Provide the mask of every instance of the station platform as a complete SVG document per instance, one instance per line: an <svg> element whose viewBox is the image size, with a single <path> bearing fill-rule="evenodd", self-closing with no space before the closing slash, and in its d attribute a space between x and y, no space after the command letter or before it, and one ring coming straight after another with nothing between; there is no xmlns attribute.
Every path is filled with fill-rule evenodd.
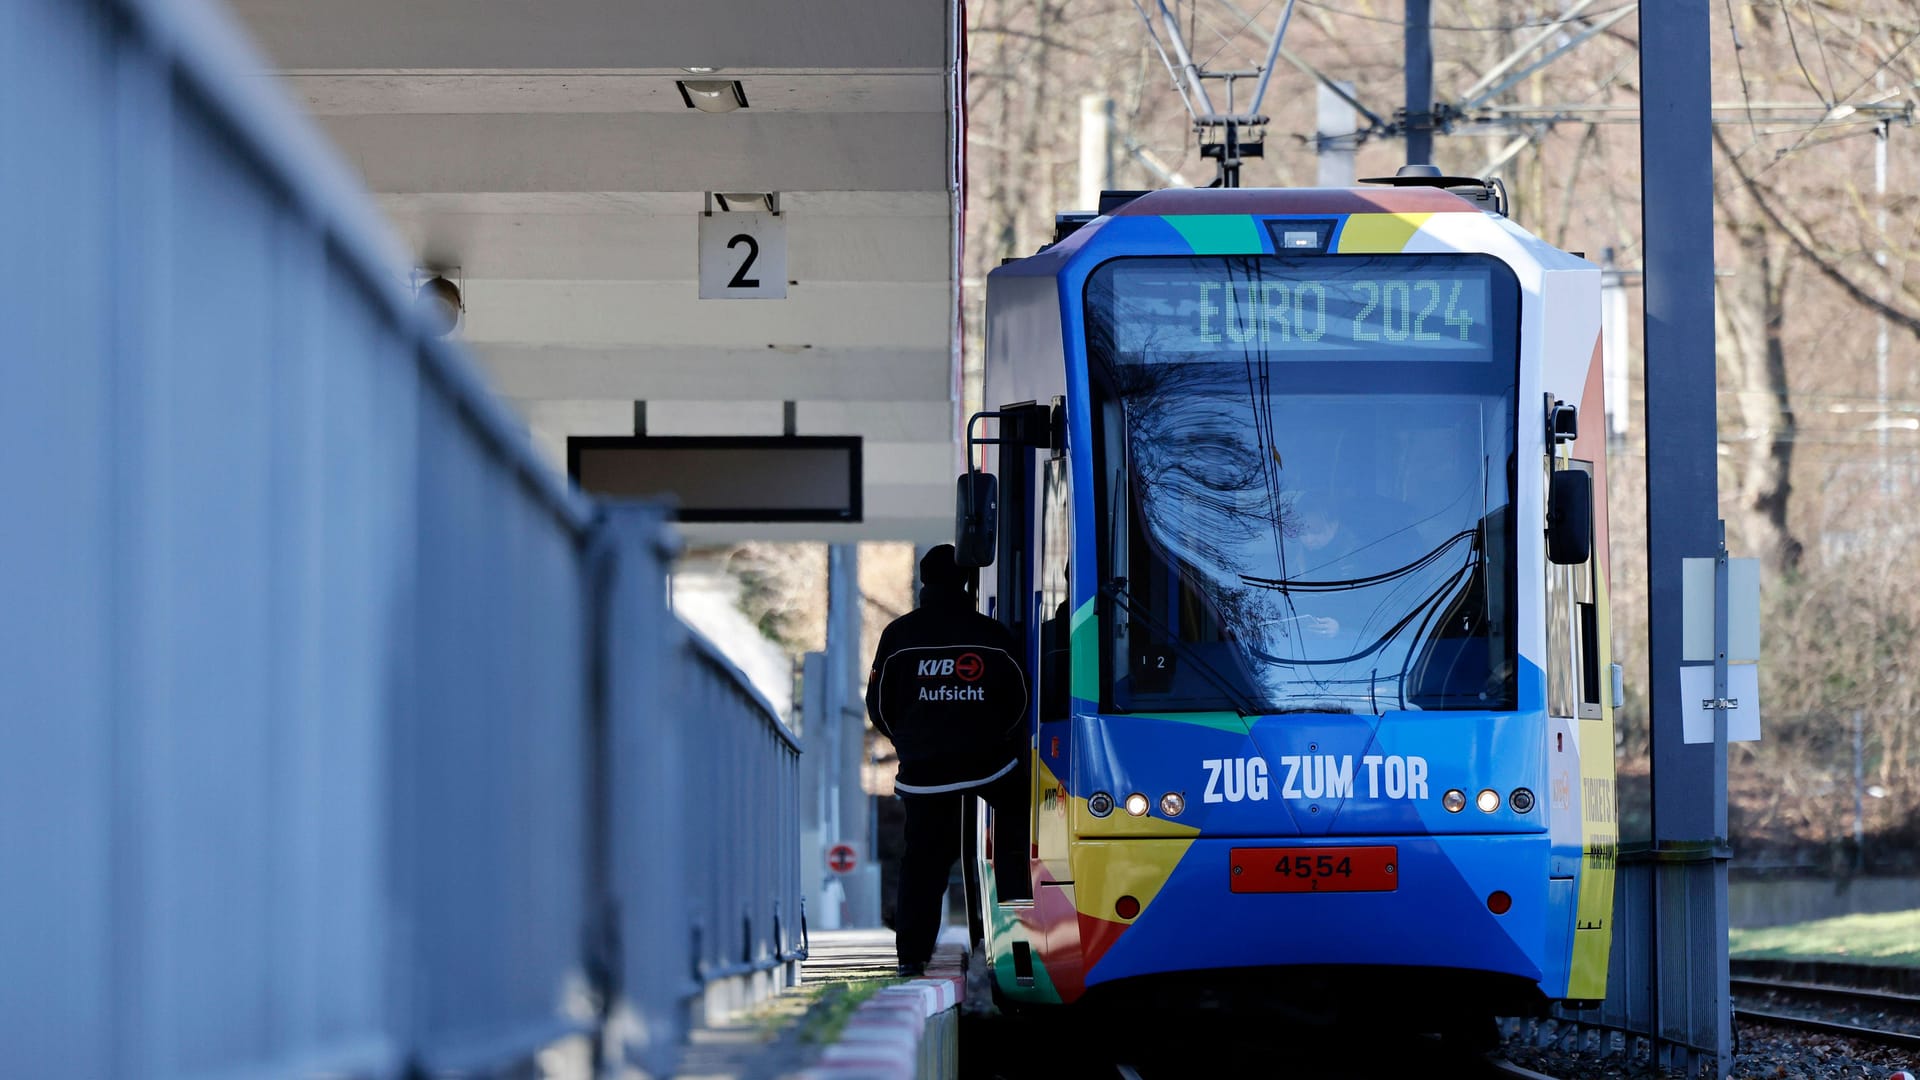
<svg viewBox="0 0 1920 1080"><path fill-rule="evenodd" d="M683 1080L930 1080L958 1075L958 1011L965 997L965 928L953 928L944 933L925 977L905 980L896 976L893 933L883 929L815 932L809 935L808 958L802 963L800 982L764 1004L721 1024L692 1034L676 1076Z"/></svg>

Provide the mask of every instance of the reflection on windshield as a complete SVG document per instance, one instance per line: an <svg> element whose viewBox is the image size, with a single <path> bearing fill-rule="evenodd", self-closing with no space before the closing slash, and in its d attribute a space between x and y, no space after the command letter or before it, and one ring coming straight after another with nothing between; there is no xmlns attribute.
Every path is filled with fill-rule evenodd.
<svg viewBox="0 0 1920 1080"><path fill-rule="evenodd" d="M1220 277L1223 264L1256 291L1292 272L1272 259L1129 260L1097 270L1089 289L1089 324L1106 490L1108 589L1126 600L1114 610L1111 667L1113 706L1128 710L1224 708L1269 712L1511 708L1513 687L1508 459L1512 448L1512 345L1481 325L1471 345L1489 359L1503 343L1507 362L1462 362L1462 344L1438 361L1409 350L1374 352L1344 340L1309 357L1279 356L1253 334L1196 347L1181 300L1195 275ZM1462 261L1332 257L1316 263L1338 323L1342 271L1381 281L1384 264ZM1128 269L1116 294L1111 267Z"/></svg>

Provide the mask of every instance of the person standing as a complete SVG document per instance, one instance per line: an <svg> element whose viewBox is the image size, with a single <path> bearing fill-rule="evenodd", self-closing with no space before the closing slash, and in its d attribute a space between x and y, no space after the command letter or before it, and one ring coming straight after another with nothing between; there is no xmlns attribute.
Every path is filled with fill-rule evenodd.
<svg viewBox="0 0 1920 1080"><path fill-rule="evenodd" d="M868 681L865 701L873 724L893 742L900 762L895 787L905 806L905 838L895 915L897 970L900 975L922 975L935 947L946 885L962 849L964 821L973 797L984 798L994 810L994 856L1001 900L1028 894L1028 682L1016 657L1017 644L1005 625L977 612L951 544L930 548L920 563L920 607L892 621L882 632Z"/></svg>

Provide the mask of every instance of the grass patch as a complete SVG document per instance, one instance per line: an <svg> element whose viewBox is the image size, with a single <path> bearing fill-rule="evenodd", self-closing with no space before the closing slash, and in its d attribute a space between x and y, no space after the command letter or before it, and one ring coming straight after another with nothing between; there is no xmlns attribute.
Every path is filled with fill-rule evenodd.
<svg viewBox="0 0 1920 1080"><path fill-rule="evenodd" d="M1831 960L1899 966L1920 967L1920 910L1887 913L1852 915L1761 929L1738 929L1730 931L1730 952L1743 958L1798 960Z"/></svg>
<svg viewBox="0 0 1920 1080"><path fill-rule="evenodd" d="M817 997L802 1023L799 1032L801 1042L817 1045L830 1045L837 1040L856 1009L881 989L900 980L874 979L828 985Z"/></svg>
<svg viewBox="0 0 1920 1080"><path fill-rule="evenodd" d="M749 1015L746 1022L754 1026L762 1042L770 1042L777 1038L794 1023L796 1017L803 1018L826 990L825 986L805 986L776 995Z"/></svg>

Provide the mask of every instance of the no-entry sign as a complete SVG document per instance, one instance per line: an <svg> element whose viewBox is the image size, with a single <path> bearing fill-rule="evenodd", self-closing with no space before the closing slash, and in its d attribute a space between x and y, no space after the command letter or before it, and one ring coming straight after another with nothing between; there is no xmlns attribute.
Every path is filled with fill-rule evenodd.
<svg viewBox="0 0 1920 1080"><path fill-rule="evenodd" d="M837 873L848 873L854 869L857 861L855 850L850 844L840 843L832 846L827 853L827 864L829 869Z"/></svg>

